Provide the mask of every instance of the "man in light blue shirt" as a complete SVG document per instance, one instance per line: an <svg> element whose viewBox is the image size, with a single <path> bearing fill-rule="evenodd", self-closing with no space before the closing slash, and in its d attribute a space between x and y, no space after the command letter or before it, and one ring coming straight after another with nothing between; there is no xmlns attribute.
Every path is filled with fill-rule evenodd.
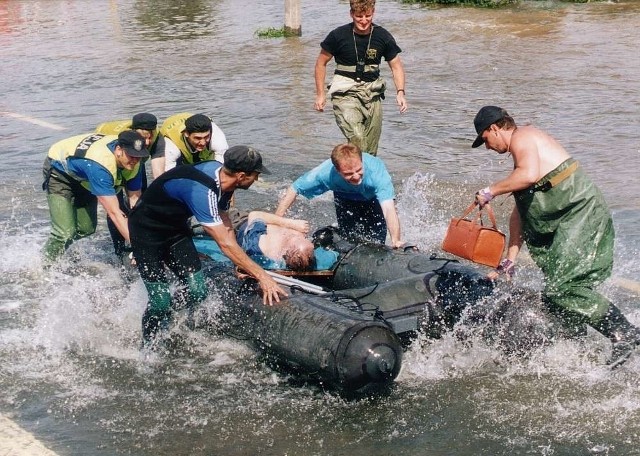
<svg viewBox="0 0 640 456"><path fill-rule="evenodd" d="M395 205L395 193L391 178L382 160L369 154L363 154L357 145L351 144L340 144L333 149L331 158L298 178L286 192L276 211L276 215L283 216L299 194L310 199L329 191L333 191L339 234L350 242L369 241L385 243L387 229L391 239L391 245L395 248L402 247L400 224Z"/></svg>

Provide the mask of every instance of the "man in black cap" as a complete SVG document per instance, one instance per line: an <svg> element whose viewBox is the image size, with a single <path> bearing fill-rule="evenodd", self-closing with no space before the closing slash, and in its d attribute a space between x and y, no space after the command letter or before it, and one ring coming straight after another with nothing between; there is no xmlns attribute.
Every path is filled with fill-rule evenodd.
<svg viewBox="0 0 640 456"><path fill-rule="evenodd" d="M160 132L166 139L165 158L165 171L183 164L191 164L214 159L222 163L224 154L229 147L225 136L221 129L207 116L203 114L180 113L167 118L160 128Z"/></svg>
<svg viewBox="0 0 640 456"><path fill-rule="evenodd" d="M43 169L44 178L43 189L46 190L51 220L51 234L44 249L45 259L48 263L56 260L73 241L94 233L97 225L97 202L101 204L125 240L129 242L129 232L125 215L120 209L117 194L122 188L126 189L130 203L135 204L141 194L142 180L140 169L140 160L149 156L144 139L139 133L126 129L117 136L93 133L75 136L55 143L49 150Z"/></svg>
<svg viewBox="0 0 640 456"><path fill-rule="evenodd" d="M625 361L640 341L640 330L628 322L620 310L605 297L596 291L596 287L610 276L613 264L614 230L611 215L603 195L578 164L554 138L533 126L518 127L506 110L496 106L484 106L476 115L474 122L477 136L471 147L478 147L482 144L500 154L510 153L514 162L514 169L508 176L478 191L475 196L476 202L482 206L498 195L513 193L516 205L510 219L510 238L506 257L495 272L489 276L495 279L502 273L512 276L517 255L525 241L533 259L545 275L545 300L550 310L558 314L572 325L590 325L612 341L612 353L607 363L614 367Z"/></svg>
<svg viewBox="0 0 640 456"><path fill-rule="evenodd" d="M163 136L159 134L157 126L157 117L150 113L143 112L135 114L131 120L123 120L107 122L101 124L96 128L96 132L108 135L116 135L125 130L132 130L137 132L144 138L146 147L149 151L149 160L151 164L152 176L155 178L164 172L165 162L165 140ZM120 258L126 268L130 262L127 253L126 244L124 239L110 217L107 217L107 224L114 247L115 254ZM124 192L119 192L117 196L120 204L120 209L124 214L128 214L131 206L125 197ZM145 165L146 159L140 163L142 182L142 186L141 190L144 192L148 185Z"/></svg>
<svg viewBox="0 0 640 456"><path fill-rule="evenodd" d="M106 122L101 124L96 128L96 132L108 135L116 135L125 130L133 130L138 132L145 140L146 147L149 152L149 158L153 178L157 177L164 172L165 166L165 140L163 136L159 134L157 117L150 113L143 112L135 114L130 120L122 120ZM147 186L146 173L143 173L143 191Z"/></svg>
<svg viewBox="0 0 640 456"><path fill-rule="evenodd" d="M129 226L134 257L148 293L148 305L142 319L142 332L144 343L150 342L156 333L169 323L173 308L181 304L191 308L206 298L208 293L199 257L193 242L189 219L193 216L207 234L215 240L222 252L241 269L257 280L262 290L265 303L279 302L280 296L286 296L285 292L259 265L252 261L238 244L228 214L229 204L235 189L247 189L257 180L260 173L270 173L262 164L262 158L258 151L248 146L235 146L227 150L223 164L217 161L204 161L191 166L180 166L166 172L151 184L129 216ZM176 296L172 297L165 267L169 268L180 281L181 288ZM182 298L186 302L176 302Z"/></svg>

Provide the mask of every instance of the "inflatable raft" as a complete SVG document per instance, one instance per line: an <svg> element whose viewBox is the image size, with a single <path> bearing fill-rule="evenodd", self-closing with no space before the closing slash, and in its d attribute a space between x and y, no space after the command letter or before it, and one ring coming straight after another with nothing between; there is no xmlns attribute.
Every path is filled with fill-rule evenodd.
<svg viewBox="0 0 640 456"><path fill-rule="evenodd" d="M375 385L385 385L393 382L401 369L403 350L420 331L436 338L454 325L465 308L492 293L493 285L481 271L448 258L440 258L411 249L399 250L376 244L350 244L338 238L329 227L315 232L316 256L320 270L295 275L292 271L270 271L271 275L287 290L289 296L278 305L264 306L258 284L252 280L239 280L233 272L233 265L221 253L211 238L193 239L202 256L214 260L205 262L205 270L215 291L224 303L223 332L250 341L272 366L290 371L299 372L340 389L351 391Z"/></svg>

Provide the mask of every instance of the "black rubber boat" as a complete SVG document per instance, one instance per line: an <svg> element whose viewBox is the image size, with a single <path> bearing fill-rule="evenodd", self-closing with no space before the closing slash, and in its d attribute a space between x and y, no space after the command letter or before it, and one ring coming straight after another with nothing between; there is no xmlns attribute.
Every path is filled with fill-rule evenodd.
<svg viewBox="0 0 640 456"><path fill-rule="evenodd" d="M270 271L271 275L288 291L290 297L273 306L264 306L256 281L237 279L230 263L211 253L210 247L216 243L209 238L197 240L196 245L202 254L219 260L205 262L205 269L213 288L224 304L222 331L227 334L250 341L273 367L303 374L343 390L352 391L375 385L389 385L401 370L403 350L418 333L422 332L436 338L458 321L464 309L492 293L493 285L480 270L447 258L439 258L411 249L399 250L376 244L350 244L338 238L329 227L315 232L316 252L332 252L337 259L330 268L296 275L288 271Z"/></svg>

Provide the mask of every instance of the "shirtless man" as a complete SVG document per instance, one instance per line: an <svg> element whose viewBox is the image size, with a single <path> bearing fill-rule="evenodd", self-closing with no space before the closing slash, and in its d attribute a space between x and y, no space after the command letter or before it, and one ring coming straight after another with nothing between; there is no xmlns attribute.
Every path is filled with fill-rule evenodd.
<svg viewBox="0 0 640 456"><path fill-rule="evenodd" d="M252 211L247 214L237 213L240 220L236 229L238 243L252 259L264 267L272 268L289 269L295 271L304 271L313 269L315 265L314 244L305 236L309 231L309 223L305 220L292 219L278 216L271 213L259 211ZM230 210L230 217L235 228L236 224L234 215Z"/></svg>
<svg viewBox="0 0 640 456"><path fill-rule="evenodd" d="M477 148L484 143L487 148L500 154L511 153L515 167L508 176L478 191L475 198L480 207L499 195L513 193L516 204L510 218L510 237L506 257L490 277L496 278L501 272L511 277L518 254L524 241L533 259L545 275L545 300L550 310L561 316L570 324L588 324L612 341L612 354L607 363L614 367L624 362L640 342L640 329L630 324L618 308L594 289L611 275L613 263L614 229L610 212L602 194L578 164L556 140L544 132L532 126L518 127L506 110L496 106L484 106L473 119L477 136L471 147Z"/></svg>

